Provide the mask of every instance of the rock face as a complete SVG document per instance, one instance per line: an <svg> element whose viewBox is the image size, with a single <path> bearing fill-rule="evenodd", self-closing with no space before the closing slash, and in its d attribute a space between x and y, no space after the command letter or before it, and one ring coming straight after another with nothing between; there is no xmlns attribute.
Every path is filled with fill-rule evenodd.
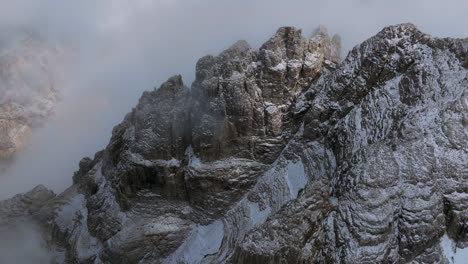
<svg viewBox="0 0 468 264"><path fill-rule="evenodd" d="M53 112L61 91L57 86L59 71L58 66L64 52L57 48L51 47L35 34L15 32L11 34L0 35L9 41L0 42L0 159L10 159L16 151L22 148L31 134L31 129L42 124Z"/></svg>
<svg viewBox="0 0 468 264"><path fill-rule="evenodd" d="M92 159L84 158L74 176L74 185L63 193L31 207L27 215L42 225L44 235L57 262L70 263L451 263L452 248L444 246L447 239L460 249L467 246L468 188L468 40L434 38L421 32L410 23L385 28L375 36L355 47L342 62L339 58L339 37L330 38L323 27L306 39L298 29L283 27L257 51L242 40L217 56L206 56L197 62L196 79L189 90L178 76L172 77L157 90L144 93L137 105L114 130L109 145ZM17 216L5 215L10 221Z"/></svg>

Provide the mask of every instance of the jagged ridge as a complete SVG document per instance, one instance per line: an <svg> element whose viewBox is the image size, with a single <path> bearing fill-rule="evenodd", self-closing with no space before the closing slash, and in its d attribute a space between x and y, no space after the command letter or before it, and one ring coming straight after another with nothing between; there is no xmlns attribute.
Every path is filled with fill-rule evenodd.
<svg viewBox="0 0 468 264"><path fill-rule="evenodd" d="M241 41L217 56L206 56L197 63L196 79L190 90L184 86L180 76L172 77L157 90L144 93L138 105L114 130L109 146L92 159L83 159L70 189L45 203L41 211L31 214L48 229L49 243L64 253L62 261L74 263L408 263L447 263L440 240L445 233L462 248L467 241L465 226L468 166L468 117L467 74L468 40L431 38L409 23L389 27L354 48L342 63L338 60L339 37L331 39L322 27L309 39L304 38L298 29L283 27L257 51Z"/></svg>

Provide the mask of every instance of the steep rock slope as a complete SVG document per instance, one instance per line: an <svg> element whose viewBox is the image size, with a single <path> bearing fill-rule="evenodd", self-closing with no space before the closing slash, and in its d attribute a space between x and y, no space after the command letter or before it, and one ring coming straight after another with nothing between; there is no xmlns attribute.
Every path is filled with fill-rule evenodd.
<svg viewBox="0 0 468 264"><path fill-rule="evenodd" d="M86 158L80 162L80 170L74 174L74 185L63 193L43 202L39 209L26 214L44 226L44 235L59 262L74 263L451 263L441 238L453 240L457 247L466 247L468 153L468 40L434 38L419 31L411 23L388 27L353 49L343 62L339 60L339 37L330 38L322 27L310 38L303 37L300 31L289 27L282 28L257 51L241 41L217 56L206 56L197 63L196 80L189 90L179 76L172 77L157 90L144 93L137 106L114 130L109 145L92 159ZM6 216L10 221L16 216Z"/></svg>
<svg viewBox="0 0 468 264"><path fill-rule="evenodd" d="M322 160L334 164L328 174L330 192L325 202L317 188L325 175L316 172L311 176L320 178L307 187L302 196L248 235L236 251L237 260L241 263L301 263L305 262L336 263L442 263L446 261L440 248L440 238L445 232L462 247L466 240L464 211L468 170L467 88L468 82L466 64L468 40L436 39L422 33L412 25L405 24L386 28L380 33L353 49L338 69L318 82L315 89L322 91L311 103L305 121L304 139L311 144L320 144L333 153L330 160Z"/></svg>
<svg viewBox="0 0 468 264"><path fill-rule="evenodd" d="M95 243L90 248L101 248L99 255L66 256L71 259L84 261L97 257L103 262L120 263L148 263L189 261L199 262L220 249L225 231L227 239L240 240L248 229L236 231L228 229L228 225L238 227L244 223L251 226L256 225L256 212L262 207L254 202L261 197L245 198L246 193L256 184L259 177L268 174L283 175L289 161L284 158L281 166L272 165L290 140L300 130L302 113L295 113L295 101L320 74L336 64L340 40L332 40L322 28L309 39L304 38L299 30L292 28L282 28L259 50L253 50L242 40L217 56L206 56L197 63L196 78L191 90L184 86L180 76L172 77L157 90L145 93L137 106L114 131L108 147L93 159L84 159L74 178L75 186L63 195L71 198L79 214L87 215L80 226L58 225L66 244L77 239ZM261 192L276 199L275 209L279 208L293 197L288 193L277 198L266 189ZM277 184L282 193L288 191L286 179ZM277 89L281 95L274 99L270 91ZM82 254L81 249L73 249L67 253ZM270 188L269 182L262 182L262 188ZM298 185L304 185L307 179L303 176ZM233 247L224 247L227 254ZM219 256L224 261L230 256ZM246 218L241 216L246 213L251 214ZM58 217L55 222L64 222ZM204 235L213 236L204 240Z"/></svg>

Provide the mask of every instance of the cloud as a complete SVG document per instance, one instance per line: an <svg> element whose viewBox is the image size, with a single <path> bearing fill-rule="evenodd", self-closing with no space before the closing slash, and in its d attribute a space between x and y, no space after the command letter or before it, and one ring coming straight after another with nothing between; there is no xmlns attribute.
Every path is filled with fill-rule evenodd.
<svg viewBox="0 0 468 264"><path fill-rule="evenodd" d="M52 43L58 43L73 50L76 60L66 69L63 100L58 106L56 116L42 128L36 129L30 144L17 158L13 166L0 177L0 198L6 198L18 192L25 192L41 182L59 192L71 183L71 177L81 157L89 156L106 145L110 137L111 130L136 103L142 92L153 88L174 74L182 74L186 83L190 85L194 78L194 67L197 59L207 54L216 54L240 39L245 39L254 47L258 47L265 41L281 26L290 25L302 28L305 35L310 34L318 24L328 26L330 32L341 34L345 52L376 33L386 25L407 22L415 23L424 31L437 36L467 37L468 33L466 13L468 2L459 0L438 1L434 0L351 0L347 1L329 0L316 1L306 0L287 1L271 0L153 0L89 0L75 1L45 0L39 1L27 0L3 1L0 13L0 29L26 28L37 32ZM9 38L4 34L0 34L1 39Z"/></svg>
<svg viewBox="0 0 468 264"><path fill-rule="evenodd" d="M28 264L34 263L43 264L51 263L52 258L49 254L46 248L46 243L41 236L40 229L33 223L20 220L15 223L5 226L0 227L0 237L2 238L0 241L0 263L5 263Z"/></svg>

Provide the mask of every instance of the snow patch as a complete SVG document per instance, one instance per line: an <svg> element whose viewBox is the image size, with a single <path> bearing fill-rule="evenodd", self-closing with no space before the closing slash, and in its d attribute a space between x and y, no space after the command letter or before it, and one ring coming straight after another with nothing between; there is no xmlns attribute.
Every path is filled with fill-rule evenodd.
<svg viewBox="0 0 468 264"><path fill-rule="evenodd" d="M286 70L287 64L285 61L283 61L281 62L275 66L270 68L273 70L276 71L282 71Z"/></svg>
<svg viewBox="0 0 468 264"><path fill-rule="evenodd" d="M287 65L290 69L294 69L301 68L303 65L302 61L298 60L291 60L289 61L288 61Z"/></svg>
<svg viewBox="0 0 468 264"><path fill-rule="evenodd" d="M271 115L275 113L278 109L277 106L273 105L269 105L271 106L267 106L265 109L265 111L269 113Z"/></svg>
<svg viewBox="0 0 468 264"><path fill-rule="evenodd" d="M258 204L259 203L255 203L248 201L247 200L247 205L249 209L249 213L250 219L253 225L254 226L265 222L267 218L271 215L271 209L270 207L264 208L266 209L261 210Z"/></svg>
<svg viewBox="0 0 468 264"><path fill-rule="evenodd" d="M444 256L446 257L450 264L462 264L467 263L468 257L468 247L463 249L459 248L456 247L456 243L452 240L445 234L441 239L440 244L441 245Z"/></svg>
<svg viewBox="0 0 468 264"><path fill-rule="evenodd" d="M61 209L57 211L57 217L55 218L55 222L62 232L65 232L72 229L74 225L74 220L78 212L84 207L85 197L84 195L80 194L75 196L68 202L68 203L61 207Z"/></svg>
<svg viewBox="0 0 468 264"><path fill-rule="evenodd" d="M82 220L81 227L76 230L74 235L77 237L75 246L76 248L75 252L77 252L77 257L82 260L86 260L94 256L98 256L100 251L101 253L102 247L98 239L94 237L89 233L88 226L87 222L88 214L87 208L83 208L80 212ZM96 258L95 263L99 263L99 257Z"/></svg>
<svg viewBox="0 0 468 264"><path fill-rule="evenodd" d="M72 245L77 253L77 258L81 260L85 260L98 255L102 248L99 241L89 233L87 222L88 215L88 211L85 205L85 196L82 194L77 194L70 199L68 203L62 206L57 212L57 216L55 221L61 232L68 233L71 235L70 241L75 241L73 245Z"/></svg>
<svg viewBox="0 0 468 264"><path fill-rule="evenodd" d="M316 52L312 53L308 53L307 52L306 57L304 62L305 66L310 68L314 66L320 61L322 54L319 53L319 52Z"/></svg>
<svg viewBox="0 0 468 264"><path fill-rule="evenodd" d="M239 80L244 78L244 75L237 71L233 71L231 76L230 79L233 80Z"/></svg>
<svg viewBox="0 0 468 264"><path fill-rule="evenodd" d="M296 199L300 190L304 188L308 181L308 179L306 175L305 174L303 162L299 161L295 163L293 162L289 162L287 166L287 171L285 175L285 178L290 191L290 195L291 199Z"/></svg>
<svg viewBox="0 0 468 264"><path fill-rule="evenodd" d="M173 158L172 159L167 161L167 165L170 167L180 167L181 161L177 159Z"/></svg>
<svg viewBox="0 0 468 264"><path fill-rule="evenodd" d="M192 232L189 238L185 241L183 245L179 247L172 257L165 260L164 263L169 264L185 263L190 264L201 263L204 257L208 255L214 254L218 252L221 246L224 236L224 223L220 220L218 220L209 225L197 225Z"/></svg>
<svg viewBox="0 0 468 264"><path fill-rule="evenodd" d="M196 168L199 168L201 166L201 162L200 160L195 154L191 145L187 148L185 155L186 154L188 156L189 164L189 166Z"/></svg>

